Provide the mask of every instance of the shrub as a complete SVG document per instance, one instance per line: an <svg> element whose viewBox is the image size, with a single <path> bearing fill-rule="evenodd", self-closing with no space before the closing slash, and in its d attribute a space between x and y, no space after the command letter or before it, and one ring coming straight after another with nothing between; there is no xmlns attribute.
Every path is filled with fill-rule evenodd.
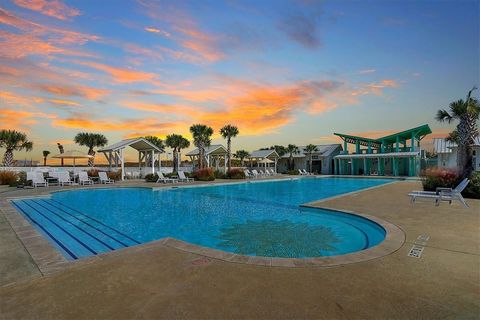
<svg viewBox="0 0 480 320"><path fill-rule="evenodd" d="M480 199L480 172L473 172L469 179L470 179L470 182L462 193L465 197L477 199Z"/></svg>
<svg viewBox="0 0 480 320"><path fill-rule="evenodd" d="M422 181L423 187L425 191L435 191L437 187L454 188L462 181L461 176L457 172L453 170L439 169L427 169L422 176ZM480 199L480 172L474 172L469 178L470 182L462 193L463 197L470 198Z"/></svg>
<svg viewBox="0 0 480 320"><path fill-rule="evenodd" d="M194 172L193 175L196 180L203 181L213 181L215 180L215 176L212 168L203 168L205 169L200 169Z"/></svg>
<svg viewBox="0 0 480 320"><path fill-rule="evenodd" d="M243 170L239 169L232 169L227 172L226 177L229 179L245 179L245 174Z"/></svg>
<svg viewBox="0 0 480 320"><path fill-rule="evenodd" d="M145 177L145 181L148 182L156 182L158 180L159 176L156 174L155 174L149 173L151 174L146 174Z"/></svg>
<svg viewBox="0 0 480 320"><path fill-rule="evenodd" d="M215 178L218 179L225 179L226 177L225 173L223 171L219 170L215 170L214 173Z"/></svg>
<svg viewBox="0 0 480 320"><path fill-rule="evenodd" d="M118 171L107 172L107 174L108 178L116 181L121 180L121 176L122 172L121 170L116 170Z"/></svg>
<svg viewBox="0 0 480 320"><path fill-rule="evenodd" d="M97 169L91 169L87 170L87 173L89 177L98 177L98 174L99 170Z"/></svg>
<svg viewBox="0 0 480 320"><path fill-rule="evenodd" d="M18 177L18 175L16 172L12 171L0 171L0 185L3 185L16 186Z"/></svg>

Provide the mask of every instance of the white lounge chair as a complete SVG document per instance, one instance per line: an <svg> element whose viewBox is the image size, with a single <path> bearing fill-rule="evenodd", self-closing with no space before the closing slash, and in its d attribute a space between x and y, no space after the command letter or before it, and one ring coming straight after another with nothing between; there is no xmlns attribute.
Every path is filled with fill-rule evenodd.
<svg viewBox="0 0 480 320"><path fill-rule="evenodd" d="M469 183L469 180L466 178L460 182L454 189L450 188L437 188L436 191L413 191L408 194L411 198L411 203L414 204L417 198L434 199L437 207L440 203L440 201L449 201L450 204L456 200L462 203L466 208L468 205L463 197L461 193L466 187Z"/></svg>
<svg viewBox="0 0 480 320"><path fill-rule="evenodd" d="M270 169L271 174L273 175L277 175L278 174L277 171L276 173L274 169Z"/></svg>
<svg viewBox="0 0 480 320"><path fill-rule="evenodd" d="M261 176L261 174L256 170L254 169L251 171L255 178L256 177L257 178Z"/></svg>
<svg viewBox="0 0 480 320"><path fill-rule="evenodd" d="M304 174L305 175L313 175L313 173L308 172L304 169L302 169L302 171Z"/></svg>
<svg viewBox="0 0 480 320"><path fill-rule="evenodd" d="M79 171L81 172L78 172L78 176L79 184L82 185L93 185L94 183L94 181L89 178L87 172L83 171Z"/></svg>
<svg viewBox="0 0 480 320"><path fill-rule="evenodd" d="M248 178L253 178L254 176L248 171L250 170L244 170L245 177Z"/></svg>
<svg viewBox="0 0 480 320"><path fill-rule="evenodd" d="M58 179L58 183L60 186L69 185L75 185L75 182L70 178L70 174L67 172L57 172L56 175Z"/></svg>
<svg viewBox="0 0 480 320"><path fill-rule="evenodd" d="M157 173L159 178L158 178L156 182L158 183L161 182L165 183L169 182L174 183L178 183L178 179L170 178L168 178L164 177L163 173L161 172L159 172Z"/></svg>
<svg viewBox="0 0 480 320"><path fill-rule="evenodd" d="M46 179L44 178L43 174L44 173L40 171L37 171L33 172L27 172L27 181L30 180L32 181L32 186L35 188L39 186L43 186L48 187L48 183Z"/></svg>
<svg viewBox="0 0 480 320"><path fill-rule="evenodd" d="M300 169L298 169L299 175L307 175L309 174L305 173Z"/></svg>
<svg viewBox="0 0 480 320"><path fill-rule="evenodd" d="M186 177L184 172L182 171L178 171L179 181L188 182L192 182L195 180L192 178Z"/></svg>
<svg viewBox="0 0 480 320"><path fill-rule="evenodd" d="M115 181L109 178L108 177L106 172L98 172L99 180L100 183L103 184L113 184L114 182Z"/></svg>

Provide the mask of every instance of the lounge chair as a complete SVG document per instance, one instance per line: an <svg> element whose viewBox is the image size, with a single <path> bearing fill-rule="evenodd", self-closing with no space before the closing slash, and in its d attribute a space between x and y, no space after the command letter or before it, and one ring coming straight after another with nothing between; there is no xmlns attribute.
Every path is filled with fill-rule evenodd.
<svg viewBox="0 0 480 320"><path fill-rule="evenodd" d="M186 182L192 182L195 180L192 178L186 177L184 172L182 171L178 171L179 181Z"/></svg>
<svg viewBox="0 0 480 320"><path fill-rule="evenodd" d="M270 174L272 175L276 175L277 174L273 169L269 169Z"/></svg>
<svg viewBox="0 0 480 320"><path fill-rule="evenodd" d="M75 185L75 182L70 178L70 174L67 172L57 172L56 175L58 179L58 182L60 186L69 185Z"/></svg>
<svg viewBox="0 0 480 320"><path fill-rule="evenodd" d="M258 178L258 177L262 175L258 172L258 171L254 169L255 170L250 171L253 173L254 177Z"/></svg>
<svg viewBox="0 0 480 320"><path fill-rule="evenodd" d="M39 186L43 186L48 187L48 183L46 179L44 178L43 174L44 173L40 171L36 171L34 172L27 172L27 181L32 181L32 186L35 188Z"/></svg>
<svg viewBox="0 0 480 320"><path fill-rule="evenodd" d="M166 182L177 183L178 181L178 179L170 178L168 178L164 177L164 176L162 172L159 172L157 173L159 178L158 178L156 182L159 183L159 182L168 183Z"/></svg>
<svg viewBox="0 0 480 320"><path fill-rule="evenodd" d="M114 182L115 181L109 178L108 177L106 172L98 172L99 180L100 183L103 184L113 184Z"/></svg>
<svg viewBox="0 0 480 320"><path fill-rule="evenodd" d="M300 169L298 169L299 175L307 175L307 173L305 173Z"/></svg>
<svg viewBox="0 0 480 320"><path fill-rule="evenodd" d="M449 201L450 204L456 200L462 203L466 208L468 205L463 197L461 193L466 187L469 183L469 180L465 178L465 179L460 182L454 189L450 188L437 188L436 191L413 191L408 194L411 198L411 203L414 204L417 198L434 199L437 207L440 203L440 201Z"/></svg>
<svg viewBox="0 0 480 320"><path fill-rule="evenodd" d="M302 169L302 171L304 174L305 175L314 175L312 173L308 172L304 169Z"/></svg>
<svg viewBox="0 0 480 320"><path fill-rule="evenodd" d="M83 171L79 171L81 172L78 172L78 176L79 184L82 185L93 185L94 183L94 181L89 178L87 172Z"/></svg>
<svg viewBox="0 0 480 320"><path fill-rule="evenodd" d="M254 178L254 176L248 171L250 170L244 170L245 177L248 178Z"/></svg>

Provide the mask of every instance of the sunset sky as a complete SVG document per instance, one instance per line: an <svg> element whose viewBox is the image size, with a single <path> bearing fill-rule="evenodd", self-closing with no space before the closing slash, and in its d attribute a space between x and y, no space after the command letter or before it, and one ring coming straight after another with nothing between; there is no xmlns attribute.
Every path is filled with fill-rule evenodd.
<svg viewBox="0 0 480 320"><path fill-rule="evenodd" d="M211 1L87 0L72 1L50 0L2 0L0 6L0 128L24 131L35 144L32 153L15 153L15 159L40 159L42 149L57 153L56 142L64 143L66 149L87 150L73 145L72 138L80 131L104 133L111 143L129 137L178 133L190 137L188 127L195 123L208 124L216 130L228 123L238 126L241 135L234 140L233 150L246 149L250 151L265 146L293 143L299 145L338 142L332 133L341 132L375 137L428 123L436 136L445 136L455 125L438 124L434 119L436 110L454 100L464 98L471 86L480 84L479 1L273 1L215 0ZM213 143L223 143L216 133Z"/></svg>

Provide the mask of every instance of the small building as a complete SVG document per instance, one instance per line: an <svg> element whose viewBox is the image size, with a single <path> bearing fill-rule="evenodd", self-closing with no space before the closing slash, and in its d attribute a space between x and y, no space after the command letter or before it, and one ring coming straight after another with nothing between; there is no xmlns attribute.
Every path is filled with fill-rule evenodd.
<svg viewBox="0 0 480 320"><path fill-rule="evenodd" d="M226 148L222 145L218 144L219 145L211 145L205 148L204 160L207 167L213 167L218 170L221 166L223 161L223 169L226 170L227 164L227 156L228 152ZM186 154L191 160L194 166L198 166L198 161L200 156L199 149L195 148Z"/></svg>
<svg viewBox="0 0 480 320"><path fill-rule="evenodd" d="M253 168L254 163L256 167L257 168L262 169L272 167L275 172L277 172L277 167L278 161L280 157L276 151L272 149L267 149L269 150L256 150L252 152L248 158L250 161L250 167Z"/></svg>
<svg viewBox="0 0 480 320"><path fill-rule="evenodd" d="M335 174L344 175L371 175L412 176L418 176L420 172L420 161L422 153L421 151L420 142L423 138L432 132L428 125L426 124L420 126L376 139L337 133L333 133L340 137L344 142L344 149L343 153L335 157ZM354 145L354 152L348 153L348 144Z"/></svg>
<svg viewBox="0 0 480 320"><path fill-rule="evenodd" d="M437 155L437 164L438 168L449 168L453 169L457 167L457 154L458 146L453 142L448 141L444 138L434 138L434 150ZM474 141L472 148L473 157L472 162L472 166L475 171L480 171L480 161L478 157L480 154L480 137L477 137Z"/></svg>
<svg viewBox="0 0 480 320"><path fill-rule="evenodd" d="M311 168L310 165L310 155L305 152L305 146L299 146L299 152L293 155L293 170L303 169L310 172L322 174L334 174L334 157L342 152L342 146L339 144L329 144L325 145L317 145L316 147L317 151L311 153ZM278 164L280 172L285 172L289 170L289 163L290 155L285 153L280 159Z"/></svg>

